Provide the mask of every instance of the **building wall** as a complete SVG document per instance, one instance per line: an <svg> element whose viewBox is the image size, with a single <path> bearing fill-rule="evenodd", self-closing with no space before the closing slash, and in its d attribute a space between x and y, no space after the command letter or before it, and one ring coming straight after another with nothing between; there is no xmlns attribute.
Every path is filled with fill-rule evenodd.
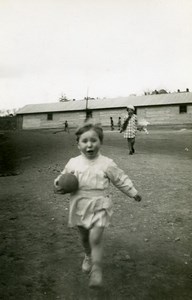
<svg viewBox="0 0 192 300"><path fill-rule="evenodd" d="M46 113L25 115L23 117L23 129L28 129L49 128L60 128L64 127L64 123L67 119L70 128L71 127L76 127L83 123L85 119L86 115L85 112L81 111L83 112L61 112L53 113L53 119L51 120L47 120L47 115ZM110 126L110 116L112 116L114 121L115 126L117 124L118 118L119 116L123 116L126 112L125 109L112 109L108 110L96 110L92 112L92 116L93 116L92 120L95 122L100 123L104 126Z"/></svg>
<svg viewBox="0 0 192 300"><path fill-rule="evenodd" d="M149 124L156 125L166 125L171 124L169 125L186 124L192 124L192 105L187 105L187 113L180 113L179 110L179 105L174 105L176 106L162 106L156 107L138 108L137 113L138 119L145 119L151 123Z"/></svg>
<svg viewBox="0 0 192 300"><path fill-rule="evenodd" d="M120 117L124 118L122 117L126 114L126 110L123 108L119 108L121 109L117 109L99 110L93 111L93 117L94 121L95 121L102 124L104 126L110 126L110 117L112 117L114 122L114 125L117 126L118 118Z"/></svg>
<svg viewBox="0 0 192 300"><path fill-rule="evenodd" d="M192 105L187 105L187 113L179 114L179 105L163 106L145 107L141 107L137 108L137 115L139 120L144 119L148 121L152 125L167 125L188 124L192 124ZM76 127L83 123L85 119L85 112L83 111L77 112L74 111L70 112L61 112L53 113L53 120L47 120L47 113L24 115L23 118L23 129L53 128L60 128L65 127L63 123L67 120L70 127ZM100 123L104 126L110 126L110 117L112 117L116 128L118 119L121 116L122 120L126 113L126 108L121 108L117 109L103 109L92 111L93 121Z"/></svg>
<svg viewBox="0 0 192 300"><path fill-rule="evenodd" d="M57 113L53 113L53 119L51 120L47 120L47 113L37 114L32 114L24 115L23 118L23 129L27 129L52 128L63 128L64 126L64 122L67 120L70 127L75 127L80 123L84 121L85 117L85 113L83 112L61 112Z"/></svg>
<svg viewBox="0 0 192 300"><path fill-rule="evenodd" d="M178 105L174 106L170 106L142 107L137 108L137 112L138 120L146 119L151 125L169 125L188 124L192 124L192 105L188 105L187 108L187 113L179 113L179 107ZM123 122L123 119L126 114L126 109L122 108L123 109L119 108L121 109L100 110L93 112L93 117L104 126L110 126L110 117L112 117L114 122L114 125L117 126L118 118L121 117Z"/></svg>

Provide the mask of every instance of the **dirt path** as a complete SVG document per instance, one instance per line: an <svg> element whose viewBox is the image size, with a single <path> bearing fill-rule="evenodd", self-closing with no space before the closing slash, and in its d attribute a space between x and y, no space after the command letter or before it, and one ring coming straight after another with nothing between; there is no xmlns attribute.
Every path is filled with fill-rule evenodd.
<svg viewBox="0 0 192 300"><path fill-rule="evenodd" d="M76 230L67 227L68 210L68 195L55 195L52 188L54 179L70 157L78 154L73 133L69 134L62 132L55 134L51 131L26 131L6 134L9 140L1 142L1 154L10 158L9 167L18 176L8 176L0 177L0 225L1 229L0 238L0 299L28 300L80 299L84 300L89 299L173 300L192 300L192 233L191 229L192 215L191 195L192 191L191 177L192 173L192 134L189 130L184 132L170 131L152 131L149 136L139 132L136 145L136 153L133 157L127 155L126 143L120 134L116 132L106 132L102 153L111 157L128 173L143 196L143 201L139 203L134 202L112 186L111 190L114 202L114 213L111 226L105 231L104 282L103 290L91 291L88 287L88 277L81 273L81 264L83 256L82 248Z"/></svg>

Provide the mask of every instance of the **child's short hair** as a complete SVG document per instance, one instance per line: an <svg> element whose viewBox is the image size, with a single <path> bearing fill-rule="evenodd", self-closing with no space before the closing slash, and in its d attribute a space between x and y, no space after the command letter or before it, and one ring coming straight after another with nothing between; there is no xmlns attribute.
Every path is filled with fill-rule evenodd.
<svg viewBox="0 0 192 300"><path fill-rule="evenodd" d="M82 125L83 126L78 127L78 128L75 133L77 142L78 142L81 135L86 132L90 130L94 130L97 134L99 138L101 143L103 142L104 134L103 135L103 130L100 124L98 123L94 124L94 123L87 122Z"/></svg>

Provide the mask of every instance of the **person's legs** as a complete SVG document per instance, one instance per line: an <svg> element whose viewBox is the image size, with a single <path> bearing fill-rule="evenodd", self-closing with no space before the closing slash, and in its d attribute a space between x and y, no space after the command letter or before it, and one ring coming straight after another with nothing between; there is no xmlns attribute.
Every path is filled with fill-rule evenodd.
<svg viewBox="0 0 192 300"><path fill-rule="evenodd" d="M102 284L102 268L101 268L103 252L103 243L102 239L104 228L105 227L92 227L94 228L90 229L90 233L89 238L91 247L92 267L90 281L89 285L90 287L101 286Z"/></svg>
<svg viewBox="0 0 192 300"><path fill-rule="evenodd" d="M128 144L129 154L132 155L133 154L132 145L132 138L127 138Z"/></svg>
<svg viewBox="0 0 192 300"><path fill-rule="evenodd" d="M89 238L91 249L92 262L93 264L97 264L101 265L103 250L103 244L102 239L104 228L105 227L92 227L94 228L90 229L90 233Z"/></svg>
<svg viewBox="0 0 192 300"><path fill-rule="evenodd" d="M78 226L79 231L82 243L85 253L87 256L91 255L91 247L89 241L89 230L81 226Z"/></svg>
<svg viewBox="0 0 192 300"><path fill-rule="evenodd" d="M135 138L130 139L133 141L131 141L132 147L132 153L135 153L134 145L135 143Z"/></svg>
<svg viewBox="0 0 192 300"><path fill-rule="evenodd" d="M85 252L85 256L82 265L82 271L87 273L90 272L92 266L91 259L91 247L89 241L89 230L81 226L78 226L79 231L83 247Z"/></svg>

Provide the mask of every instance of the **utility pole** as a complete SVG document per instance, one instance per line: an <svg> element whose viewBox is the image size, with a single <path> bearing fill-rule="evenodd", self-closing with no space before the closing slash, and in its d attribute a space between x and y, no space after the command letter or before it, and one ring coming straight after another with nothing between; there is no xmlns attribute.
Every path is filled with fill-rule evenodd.
<svg viewBox="0 0 192 300"><path fill-rule="evenodd" d="M86 115L85 119L87 122L88 118L88 97L89 87L87 87L87 92L86 103L86 107L85 111Z"/></svg>
<svg viewBox="0 0 192 300"><path fill-rule="evenodd" d="M88 108L88 98L89 88L88 86L87 91L86 104L86 112Z"/></svg>

